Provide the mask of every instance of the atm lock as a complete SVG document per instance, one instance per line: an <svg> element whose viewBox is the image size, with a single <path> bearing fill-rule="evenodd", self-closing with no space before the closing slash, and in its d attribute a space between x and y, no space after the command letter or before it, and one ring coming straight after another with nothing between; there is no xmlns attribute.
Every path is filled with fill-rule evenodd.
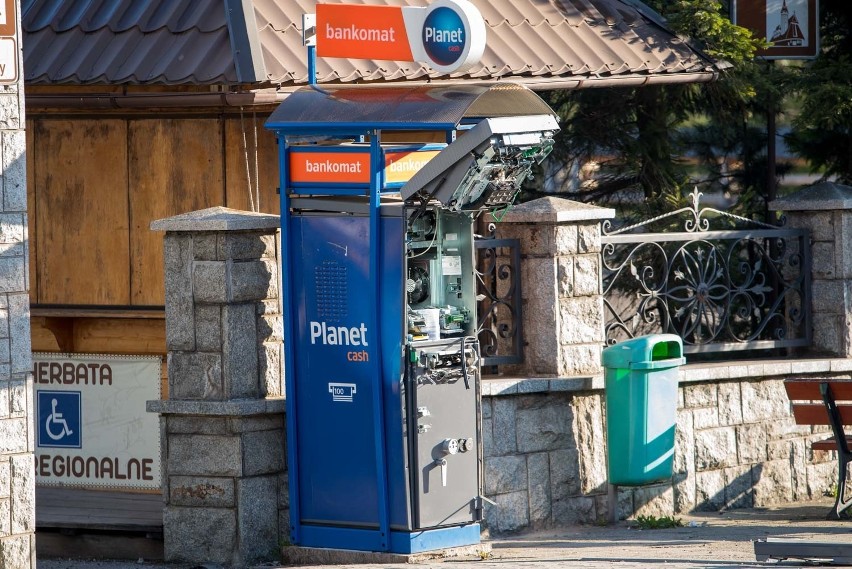
<svg viewBox="0 0 852 569"><path fill-rule="evenodd" d="M473 438L463 438L456 439L446 439L440 443L440 453L443 455L439 458L435 459L433 463L435 467L441 467L442 486L447 486L447 472L448 462L446 457L460 453L464 453L474 449L475 443Z"/></svg>

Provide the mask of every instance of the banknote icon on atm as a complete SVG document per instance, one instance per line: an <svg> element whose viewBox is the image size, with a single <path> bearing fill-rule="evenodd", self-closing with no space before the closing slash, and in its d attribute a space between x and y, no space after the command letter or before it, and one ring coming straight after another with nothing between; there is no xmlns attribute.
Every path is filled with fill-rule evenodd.
<svg viewBox="0 0 852 569"><path fill-rule="evenodd" d="M345 402L352 403L357 388L356 384L350 383L329 383L329 393L331 393L333 401L338 402Z"/></svg>

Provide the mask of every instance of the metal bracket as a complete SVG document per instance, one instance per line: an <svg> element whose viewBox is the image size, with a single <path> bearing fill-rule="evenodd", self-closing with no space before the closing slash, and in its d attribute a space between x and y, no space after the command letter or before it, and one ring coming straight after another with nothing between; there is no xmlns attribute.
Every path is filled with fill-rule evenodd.
<svg viewBox="0 0 852 569"><path fill-rule="evenodd" d="M316 14L302 14L303 44L305 46L317 46Z"/></svg>
<svg viewBox="0 0 852 569"><path fill-rule="evenodd" d="M484 496L480 495L475 498L475 509L482 510L484 506L483 502L486 502L497 507L498 503Z"/></svg>

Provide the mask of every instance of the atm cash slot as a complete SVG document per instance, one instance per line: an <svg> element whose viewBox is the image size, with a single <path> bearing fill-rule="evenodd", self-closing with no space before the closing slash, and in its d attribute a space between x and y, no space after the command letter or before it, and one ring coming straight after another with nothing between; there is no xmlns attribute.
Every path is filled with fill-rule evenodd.
<svg viewBox="0 0 852 569"><path fill-rule="evenodd" d="M452 353L435 353L421 352L420 357L420 361L421 365L429 369L436 369L445 367L460 366L462 362L462 354L458 352Z"/></svg>
<svg viewBox="0 0 852 569"><path fill-rule="evenodd" d="M414 370L414 378L418 384L431 384L454 383L462 378L468 386L470 381L475 379L479 358L475 340L471 339L466 339L463 344L449 349L437 347L418 348L410 346L410 362Z"/></svg>

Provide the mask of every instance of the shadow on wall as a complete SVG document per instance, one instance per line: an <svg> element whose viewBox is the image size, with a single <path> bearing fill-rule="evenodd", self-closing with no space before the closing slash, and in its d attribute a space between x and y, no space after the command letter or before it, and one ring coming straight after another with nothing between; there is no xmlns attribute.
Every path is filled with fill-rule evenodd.
<svg viewBox="0 0 852 569"><path fill-rule="evenodd" d="M572 393L552 393L489 397L483 398L483 438L485 462L485 495L497 505L486 504L484 526L496 534L592 522L605 512L605 496L590 496L594 489L605 481L604 458L581 454L578 449L593 446L603 449L602 430L590 428L596 423L600 424L601 406L577 404L578 399L591 400L595 397L576 397Z"/></svg>
<svg viewBox="0 0 852 569"><path fill-rule="evenodd" d="M755 484L761 479L764 469L763 464L757 464L750 466L738 467L706 473L705 477L718 477L714 484L696 485L696 502L695 511L715 511L731 509L754 507L755 502L754 498ZM715 489L714 493L709 493L711 488ZM733 474L737 471L742 471L738 474Z"/></svg>

